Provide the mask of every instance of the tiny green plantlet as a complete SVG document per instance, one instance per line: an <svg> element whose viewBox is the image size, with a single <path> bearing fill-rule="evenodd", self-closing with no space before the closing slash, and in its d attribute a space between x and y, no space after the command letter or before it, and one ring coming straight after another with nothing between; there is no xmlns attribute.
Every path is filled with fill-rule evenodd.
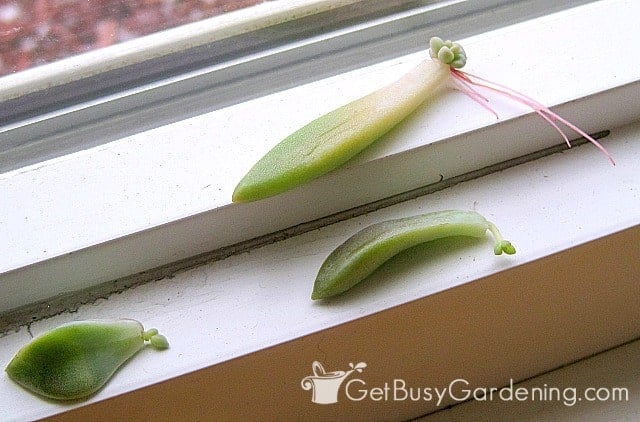
<svg viewBox="0 0 640 422"><path fill-rule="evenodd" d="M508 241L504 239L495 225L476 212L472 211L449 210L385 221L369 226L352 236L330 254L320 268L315 281L311 298L315 300L328 298L345 292L363 280L385 262L402 251L414 246L437 239L454 236L483 237L489 229L495 240L494 252L497 256L503 253L512 254L516 252L515 247Z"/></svg>
<svg viewBox="0 0 640 422"><path fill-rule="evenodd" d="M503 95L532 109L557 130L570 147L569 139L556 123L561 123L576 131L603 151L613 163L611 156L594 138L535 100L514 90L460 70L466 63L466 53L460 44L434 37L430 41L430 57L396 81L371 93L326 114L307 124L281 141L255 164L236 186L232 196L234 202L250 202L270 197L297 187L339 167L377 140L412 113L419 106L435 96L450 81L457 88L497 117L497 113L487 104L489 100L472 87L477 86Z"/></svg>
<svg viewBox="0 0 640 422"><path fill-rule="evenodd" d="M156 349L167 349L169 345L166 338L153 329L145 331L140 322L129 319L119 320L93 320L72 322L58 327L34 339L17 353L5 369L9 377L24 388L44 397L57 400L77 400L86 398L98 391L112 376L118 368L144 347L147 341Z"/></svg>

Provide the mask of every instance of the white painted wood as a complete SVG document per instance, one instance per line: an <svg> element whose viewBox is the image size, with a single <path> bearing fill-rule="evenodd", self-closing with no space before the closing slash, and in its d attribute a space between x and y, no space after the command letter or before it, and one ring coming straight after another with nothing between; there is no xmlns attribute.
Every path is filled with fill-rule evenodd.
<svg viewBox="0 0 640 422"><path fill-rule="evenodd" d="M502 117L500 123L465 96L451 90L423 109L347 166L305 187L273 199L246 205L230 204L232 188L253 163L284 136L314 117L392 80L424 56L424 52L368 67L140 133L108 144L0 175L0 238L0 310L7 310L52 296L105 282L255 237L437 181L441 176L450 177L561 142L560 138L535 115L526 115L526 109L497 100L494 105ZM632 11L639 7L637 2L612 0L595 3L463 40L469 56L468 70L519 88L548 105L564 104L559 110L587 130L603 130L629 121L640 113L637 99L640 58L630 55L622 61L604 59L612 39L620 45L631 45L635 39ZM598 166L608 172L609 163L603 158ZM605 10L611 19L600 19Z"/></svg>
<svg viewBox="0 0 640 422"><path fill-rule="evenodd" d="M131 317L162 330L173 347L164 353L144 352L128 363L90 403L163 381L415 300L640 224L639 123L627 122L636 114L639 60L631 55L626 63L604 61L602 53L614 38L621 45L631 45L639 29L632 22L638 2L608 0L465 40L471 59L469 70L517 87L551 105L568 103L560 108L589 130L612 129L605 143L618 162L614 168L593 146L582 146L371 213L177 274L174 278L149 283L67 313L31 324L34 336L71 319ZM498 153L498 161L559 142L556 136L521 109L500 103L496 106L506 121L501 124L456 92L449 93L340 172L283 197L257 204L239 206L228 203L235 182L257 158L280 138L301 123L390 79L419 57L412 55L244 103L0 176L0 287L3 309L117 277L257 235L288 225L384 196L394 190L421 186L443 171L449 176L469 169L470 162L487 163ZM316 269L331 250L359 228L384 219L449 208L475 209L497 224L519 250L514 257L494 257L490 240L469 243L432 256L428 263L410 256L400 257L354 291L324 307L309 300ZM38 400L0 376L0 412L6 420L35 419L74 408ZM0 362L6 362L31 337L26 327L0 338ZM409 157L422 158L421 151L442 153L444 168L431 173ZM523 43L529 53L516 62L509 56L489 52L497 42L506 46ZM370 179L371 171L390 176L365 188L345 181ZM561 67L545 48L556 44L566 60ZM314 98L308 106L300 106L299 98ZM303 207L311 197L318 206ZM408 172L397 162L412 163ZM260 118L246 119L260 110Z"/></svg>
<svg viewBox="0 0 640 422"><path fill-rule="evenodd" d="M567 153L557 154L475 180L465 182L445 190L352 219L178 274L173 278L150 283L80 308L74 313L69 313L31 324L31 332L36 335L70 320L129 317L160 329L171 341L171 349L160 354L147 350L129 362L98 395L86 403L100 400L175 377L322 330L467 283L491 274L538 259L640 223L640 176L636 170L640 153L640 123L614 130L607 145L619 161L615 168L602 163L602 155L588 146L581 146ZM399 257L351 292L325 305L310 301L311 290L317 269L331 250L360 228L381 220L443 209L475 209L497 224L506 238L510 239L518 249L517 255L495 257L492 252L493 241L464 242L441 253L430 253L424 248ZM18 388L5 377L0 377L0 411L8 419L31 419L67 410L71 408L38 400ZM29 338L29 332L24 328L0 339L0 362L6 362Z"/></svg>

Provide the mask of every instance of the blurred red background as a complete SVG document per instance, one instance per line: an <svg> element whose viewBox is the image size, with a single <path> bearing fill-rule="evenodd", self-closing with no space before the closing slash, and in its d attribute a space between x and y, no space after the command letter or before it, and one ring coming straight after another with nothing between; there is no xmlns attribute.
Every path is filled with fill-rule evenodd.
<svg viewBox="0 0 640 422"><path fill-rule="evenodd" d="M265 0L65 0L0 0L0 75L16 72L35 66L165 29L260 3Z"/></svg>

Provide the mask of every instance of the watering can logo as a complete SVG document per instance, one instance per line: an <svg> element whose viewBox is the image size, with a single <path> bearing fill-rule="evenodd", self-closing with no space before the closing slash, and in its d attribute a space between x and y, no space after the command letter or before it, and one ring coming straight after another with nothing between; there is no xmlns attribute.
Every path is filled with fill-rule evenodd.
<svg viewBox="0 0 640 422"><path fill-rule="evenodd" d="M315 360L312 364L313 375L307 376L301 380L301 385L304 391L312 390L312 402L318 404L332 404L338 402L338 394L340 386L346 378L354 372L361 373L367 365L363 362L355 364L349 363L350 370L344 371L338 371L326 372L322 364Z"/></svg>

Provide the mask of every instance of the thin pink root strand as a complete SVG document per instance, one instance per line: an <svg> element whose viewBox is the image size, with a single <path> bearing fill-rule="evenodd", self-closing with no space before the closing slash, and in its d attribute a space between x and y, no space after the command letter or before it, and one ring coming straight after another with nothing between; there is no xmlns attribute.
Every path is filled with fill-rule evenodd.
<svg viewBox="0 0 640 422"><path fill-rule="evenodd" d="M471 86L464 80L454 73L454 82L459 90L476 102L481 106L486 109L494 115L498 120L499 118L498 113L488 104L489 100L481 94Z"/></svg>
<svg viewBox="0 0 640 422"><path fill-rule="evenodd" d="M567 135L562 130L554 121L552 118L555 118L571 127L572 125L568 122L542 104L532 98L511 89L503 85L495 83L493 84L503 89L498 89L492 86L482 83L475 82L470 78L472 77L490 84L491 82L479 77L459 71L464 75L464 80L469 83L489 89L502 94L513 100L524 104L531 108L554 128L561 136L569 148L572 146ZM587 139L591 138L588 134L584 134L578 127L576 132L586 135ZM592 142L596 142L593 138Z"/></svg>
<svg viewBox="0 0 640 422"><path fill-rule="evenodd" d="M451 68L451 73L458 85L462 87L460 90L488 110L497 117L495 110L480 100L484 100L488 102L487 98L483 96L471 86L479 86L491 90L529 107L549 123L563 138L569 147L571 147L569 139L559 126L554 121L560 122L575 131L588 140L604 153L615 166L615 162L610 153L596 140L584 131L552 111L547 107L530 97L513 89L472 74L456 69Z"/></svg>
<svg viewBox="0 0 640 422"><path fill-rule="evenodd" d="M474 82L468 75L461 71L454 71L452 74L456 83L464 87L460 90L482 106L487 109L499 119L497 112L492 108L486 104L479 101L477 97L481 98L488 102L489 100L474 89L472 85L482 86L489 89L492 89L492 87L482 84ZM566 135L556 123L549 117L540 110L546 107L533 102L530 104L524 100L508 92L500 91L501 93L518 102L523 102L530 107L553 127L554 127L563 138L570 149L571 146L570 141Z"/></svg>

